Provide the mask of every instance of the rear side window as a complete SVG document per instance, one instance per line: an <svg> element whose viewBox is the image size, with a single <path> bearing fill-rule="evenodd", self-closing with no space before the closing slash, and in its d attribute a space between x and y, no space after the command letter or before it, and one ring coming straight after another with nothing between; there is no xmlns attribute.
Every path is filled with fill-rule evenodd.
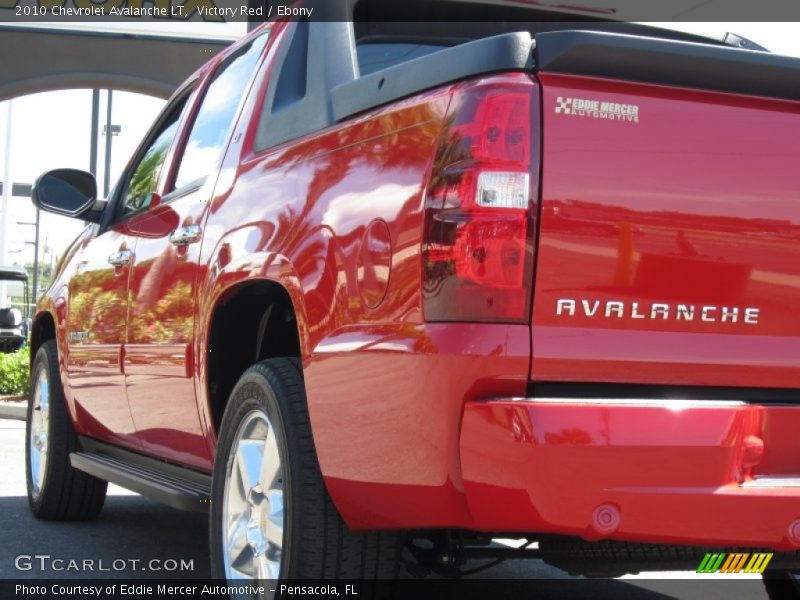
<svg viewBox="0 0 800 600"><path fill-rule="evenodd" d="M174 184L175 189L200 185L215 167L220 156L243 95L254 71L259 57L269 36L265 33L256 38L225 59L219 66L208 87L187 139Z"/></svg>
<svg viewBox="0 0 800 600"><path fill-rule="evenodd" d="M363 43L357 47L357 55L360 73L362 76L436 52L446 47L438 45L405 43Z"/></svg>

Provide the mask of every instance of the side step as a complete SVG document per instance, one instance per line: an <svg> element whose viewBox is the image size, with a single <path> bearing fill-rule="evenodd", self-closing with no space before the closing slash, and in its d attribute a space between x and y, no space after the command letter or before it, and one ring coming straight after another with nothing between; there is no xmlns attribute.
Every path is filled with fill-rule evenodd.
<svg viewBox="0 0 800 600"><path fill-rule="evenodd" d="M149 497L178 509L196 512L208 512L210 505L211 476L201 473L115 448L113 456L105 452L87 451L74 452L70 454L70 460L73 467L96 477Z"/></svg>

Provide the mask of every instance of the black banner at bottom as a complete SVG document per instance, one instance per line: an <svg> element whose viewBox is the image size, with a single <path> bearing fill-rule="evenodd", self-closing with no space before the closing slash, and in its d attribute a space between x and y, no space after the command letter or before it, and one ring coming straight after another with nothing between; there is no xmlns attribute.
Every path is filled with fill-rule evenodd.
<svg viewBox="0 0 800 600"><path fill-rule="evenodd" d="M496 600L505 599L567 600L589 598L593 600L663 600L667 598L698 599L717 597L729 600L765 598L764 582L754 577L722 577L711 575L706 578L678 579L534 579L518 580L496 579L431 579L387 581L333 581L329 582L295 581L278 582L268 580L228 583L210 580L118 580L114 579L0 580L0 599L8 600L174 600L182 598L208 600L249 600L265 598L294 599L305 598L366 600L374 598L420 600L447 598ZM788 593L791 583L782 581L770 581L772 585L787 585Z"/></svg>

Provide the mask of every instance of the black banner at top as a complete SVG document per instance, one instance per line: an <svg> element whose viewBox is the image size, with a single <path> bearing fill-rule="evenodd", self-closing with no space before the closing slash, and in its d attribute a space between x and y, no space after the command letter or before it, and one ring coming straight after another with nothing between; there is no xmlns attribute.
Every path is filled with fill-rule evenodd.
<svg viewBox="0 0 800 600"><path fill-rule="evenodd" d="M266 20L285 20L302 18L314 21L396 22L527 22L558 21L574 22L601 20L627 22L770 22L800 21L800 3L795 0L492 0L299 0L294 2L266 0L0 0L0 22L14 23L77 22L124 22L128 23L167 22L260 22Z"/></svg>

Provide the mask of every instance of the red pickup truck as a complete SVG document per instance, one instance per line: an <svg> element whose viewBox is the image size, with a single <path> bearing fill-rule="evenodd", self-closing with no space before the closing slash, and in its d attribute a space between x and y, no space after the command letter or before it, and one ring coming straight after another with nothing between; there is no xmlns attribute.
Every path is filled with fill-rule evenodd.
<svg viewBox="0 0 800 600"><path fill-rule="evenodd" d="M32 199L42 208L89 222L66 253L31 325L32 393L28 422L28 489L31 509L43 520L90 519L101 511L108 480L188 510L209 511L214 576L229 578L383 578L395 575L401 551L419 566L456 575L466 558L504 556L489 540L502 534L539 542L522 551L575 573L616 573L664 567L695 569L709 547L774 552L769 572L789 574L800 567L800 319L800 86L800 60L635 25L592 23L565 29L557 23L436 23L426 27L314 19L266 23L200 69L174 94L107 200L98 200L92 175L76 170L52 170L37 181Z"/></svg>

